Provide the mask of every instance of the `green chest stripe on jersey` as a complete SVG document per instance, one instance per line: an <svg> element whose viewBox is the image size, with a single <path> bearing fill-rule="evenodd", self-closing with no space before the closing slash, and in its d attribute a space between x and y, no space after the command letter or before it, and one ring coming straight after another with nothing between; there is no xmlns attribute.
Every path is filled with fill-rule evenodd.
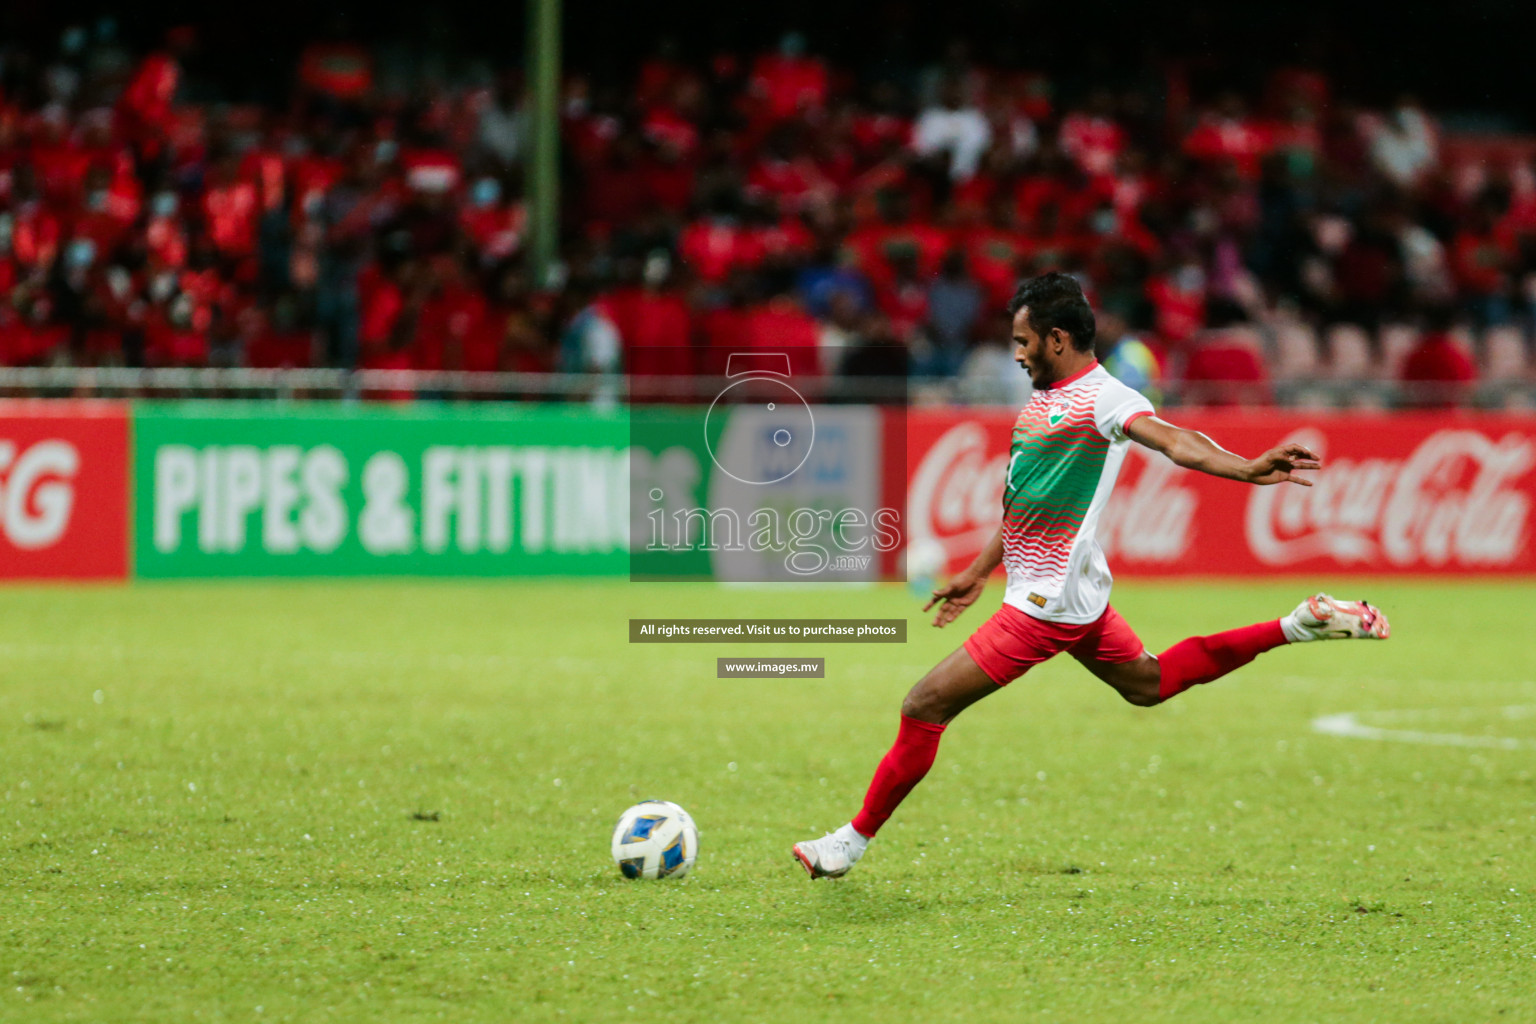
<svg viewBox="0 0 1536 1024"><path fill-rule="evenodd" d="M1097 430L1090 415L1069 414L1058 425L1050 425L1048 413L1041 414L1022 416L1014 432L1004 499L1004 524L1014 527L1032 526L1052 532L1074 531L1080 525L1100 481L1110 443Z"/></svg>

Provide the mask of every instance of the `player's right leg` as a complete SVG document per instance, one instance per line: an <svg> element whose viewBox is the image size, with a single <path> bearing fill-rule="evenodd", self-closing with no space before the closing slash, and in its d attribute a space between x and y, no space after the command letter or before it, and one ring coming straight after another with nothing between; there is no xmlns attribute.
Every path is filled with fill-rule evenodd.
<svg viewBox="0 0 1536 1024"><path fill-rule="evenodd" d="M1156 656L1147 653L1128 625L1111 607L1071 652L1082 664L1133 704L1150 706L1164 702L1194 686L1212 682L1253 661L1259 654L1287 644L1332 639L1386 639L1391 635L1386 615L1369 603L1341 601L1321 593L1307 599L1286 617L1209 635L1186 638Z"/></svg>

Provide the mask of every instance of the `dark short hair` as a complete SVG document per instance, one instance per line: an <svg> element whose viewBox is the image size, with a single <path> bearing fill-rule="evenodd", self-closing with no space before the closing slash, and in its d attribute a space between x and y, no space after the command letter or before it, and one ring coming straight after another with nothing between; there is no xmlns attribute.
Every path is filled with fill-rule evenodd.
<svg viewBox="0 0 1536 1024"><path fill-rule="evenodd" d="M1072 276L1059 272L1050 272L1021 282L1007 308L1010 318L1016 316L1021 308L1028 307L1028 321L1032 330L1043 336L1055 329L1060 329L1071 336L1073 347L1079 351L1092 351L1095 342L1096 325L1094 314L1078 282Z"/></svg>

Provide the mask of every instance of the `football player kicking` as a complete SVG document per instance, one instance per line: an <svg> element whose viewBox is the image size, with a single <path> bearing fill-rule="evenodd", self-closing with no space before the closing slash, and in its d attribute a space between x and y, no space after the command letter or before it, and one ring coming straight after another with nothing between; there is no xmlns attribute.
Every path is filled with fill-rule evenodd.
<svg viewBox="0 0 1536 1024"><path fill-rule="evenodd" d="M934 594L924 610L940 605L933 625L943 627L976 601L1000 561L1007 569L1004 603L994 615L910 690L903 703L897 740L878 765L859 814L831 835L794 844L793 854L813 878L843 876L857 862L890 815L930 769L946 725L967 707L1059 653L1068 652L1127 701L1140 707L1159 704L1198 684L1212 682L1283 644L1333 639L1387 639L1390 630L1385 614L1364 602L1345 602L1317 593L1283 618L1181 641L1154 657L1109 602L1112 578L1094 533L1131 441L1156 450L1183 467L1251 484L1310 483L1295 472L1320 468L1317 456L1300 444L1285 444L1250 460L1226 451L1200 432L1179 428L1157 417L1146 398L1109 375L1094 359L1095 316L1076 281L1055 272L1022 283L1009 306L1016 359L1029 374L1036 390L1014 424L1000 528L974 563Z"/></svg>

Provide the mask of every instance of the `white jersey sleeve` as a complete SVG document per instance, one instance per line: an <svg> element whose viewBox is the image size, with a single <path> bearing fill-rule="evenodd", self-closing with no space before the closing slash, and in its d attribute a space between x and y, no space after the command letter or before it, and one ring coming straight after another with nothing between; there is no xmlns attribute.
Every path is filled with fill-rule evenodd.
<svg viewBox="0 0 1536 1024"><path fill-rule="evenodd" d="M1101 435L1112 442L1126 441L1125 427L1138 416L1154 414L1154 410L1150 401L1139 392L1111 377L1106 381L1096 397L1094 413L1097 428Z"/></svg>

